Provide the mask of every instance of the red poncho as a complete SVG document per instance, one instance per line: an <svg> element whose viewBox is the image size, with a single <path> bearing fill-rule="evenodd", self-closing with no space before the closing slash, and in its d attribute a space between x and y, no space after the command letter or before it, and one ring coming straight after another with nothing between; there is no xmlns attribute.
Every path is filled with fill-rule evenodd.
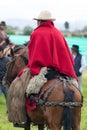
<svg viewBox="0 0 87 130"><path fill-rule="evenodd" d="M56 68L54 69L62 74L65 74L70 76L76 78L75 71L74 73L73 63L74 65L72 58L68 45L60 31L55 28L52 22L48 21L43 23L35 29L31 35L30 40L28 47L29 54L28 55L29 61L28 65L30 69L31 73L33 76L38 74L41 68L45 66L47 67L51 67Z"/></svg>

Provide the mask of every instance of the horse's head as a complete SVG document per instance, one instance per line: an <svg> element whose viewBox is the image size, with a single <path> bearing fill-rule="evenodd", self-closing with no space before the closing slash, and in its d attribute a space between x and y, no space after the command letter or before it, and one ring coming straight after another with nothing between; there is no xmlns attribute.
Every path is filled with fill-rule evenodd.
<svg viewBox="0 0 87 130"><path fill-rule="evenodd" d="M4 84L6 84L10 85L12 81L16 78L17 75L20 71L21 70L28 64L28 62L27 58L21 55L19 55L15 56L12 49L11 50L11 58L9 62L8 61L6 68L7 66L7 71L4 78Z"/></svg>
<svg viewBox="0 0 87 130"><path fill-rule="evenodd" d="M4 49L5 48L6 48L8 44L9 46L10 42L10 41L8 37L6 38L3 37L5 36L1 36L0 38L0 42Z"/></svg>

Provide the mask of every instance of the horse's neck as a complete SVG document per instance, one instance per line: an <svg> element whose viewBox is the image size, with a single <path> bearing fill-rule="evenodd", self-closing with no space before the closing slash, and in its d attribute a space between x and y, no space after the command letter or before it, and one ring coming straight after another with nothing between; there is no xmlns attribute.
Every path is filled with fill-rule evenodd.
<svg viewBox="0 0 87 130"><path fill-rule="evenodd" d="M15 55L22 55L26 57L27 59L28 55L28 51L27 47L26 47L23 45L16 45L13 49Z"/></svg>

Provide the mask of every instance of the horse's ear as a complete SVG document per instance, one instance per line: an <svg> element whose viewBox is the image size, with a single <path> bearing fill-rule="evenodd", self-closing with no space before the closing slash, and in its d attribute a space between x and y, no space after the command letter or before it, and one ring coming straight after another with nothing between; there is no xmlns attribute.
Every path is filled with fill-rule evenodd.
<svg viewBox="0 0 87 130"><path fill-rule="evenodd" d="M14 52L12 48L10 48L10 54L13 59L14 57Z"/></svg>

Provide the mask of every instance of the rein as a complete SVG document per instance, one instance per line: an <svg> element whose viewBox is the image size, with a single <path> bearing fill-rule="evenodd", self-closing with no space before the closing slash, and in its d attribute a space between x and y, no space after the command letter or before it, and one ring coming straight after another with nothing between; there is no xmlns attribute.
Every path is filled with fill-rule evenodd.
<svg viewBox="0 0 87 130"><path fill-rule="evenodd" d="M11 61L10 62L10 63L8 67L5 75L5 79L10 86L10 80L7 79L8 75L10 75L12 72L13 65L15 64L15 59Z"/></svg>
<svg viewBox="0 0 87 130"><path fill-rule="evenodd" d="M49 96L52 92L55 87L62 83L63 83L63 87L64 91L68 91L66 89L66 83L67 81L70 85L71 84L71 80L70 82L69 78L67 79L60 77L59 80L61 81L58 81L58 80L51 85L50 86L40 93L39 97L36 97L33 95L30 96L30 99L32 99L36 101L37 105L44 106L42 107L51 106L55 106L68 107L72 108L73 107L82 107L83 105L83 99L82 97L82 102L73 102L75 101L71 102L64 102L66 101L62 102L51 102L47 101L47 100Z"/></svg>

